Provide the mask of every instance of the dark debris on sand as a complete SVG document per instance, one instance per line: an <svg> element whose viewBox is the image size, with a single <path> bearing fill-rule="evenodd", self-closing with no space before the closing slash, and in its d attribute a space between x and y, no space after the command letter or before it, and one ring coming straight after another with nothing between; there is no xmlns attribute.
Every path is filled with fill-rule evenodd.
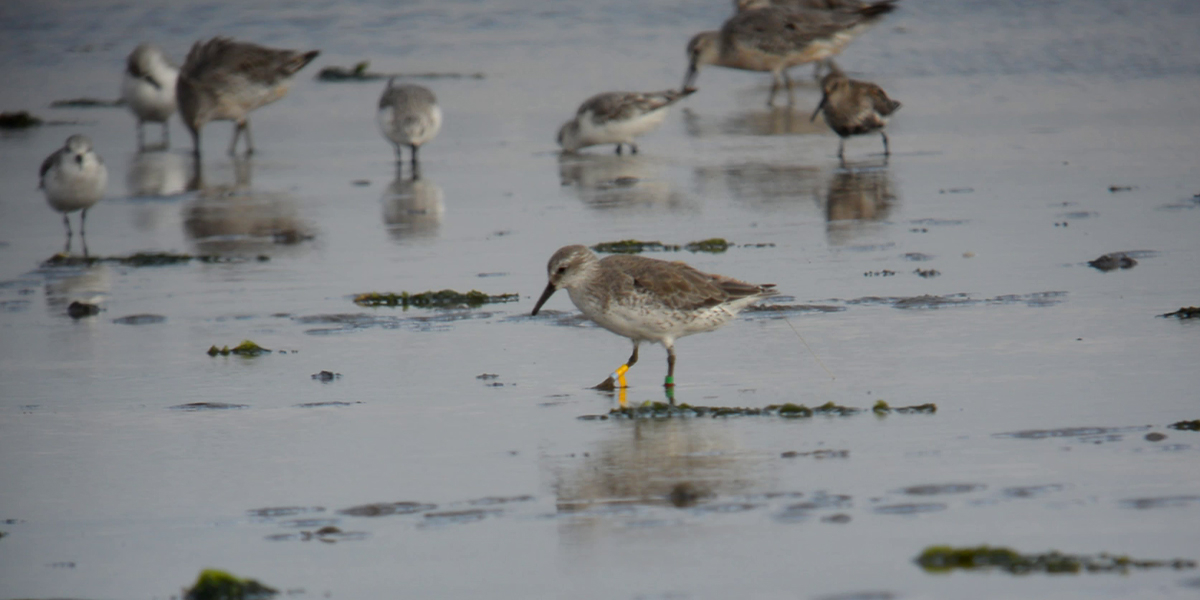
<svg viewBox="0 0 1200 600"><path fill-rule="evenodd" d="M388 73L372 72L368 70L370 65L370 61L361 61L350 68L335 66L329 66L320 70L316 76L318 80L328 82L357 82L374 81L391 78L450 79L482 79L486 76L482 72L470 73L441 72L407 73Z"/></svg>
<svg viewBox="0 0 1200 600"><path fill-rule="evenodd" d="M143 267L185 264L194 260L203 263L239 263L248 262L252 259L245 257L236 257L212 255L200 255L178 254L167 252L140 252L127 256L78 256L61 253L56 254L40 264L42 268L59 267L90 266L101 263L114 263L126 266ZM263 255L253 259L262 262L268 261L270 257Z"/></svg>
<svg viewBox="0 0 1200 600"><path fill-rule="evenodd" d="M1120 269L1128 269L1132 268L1138 264L1134 258L1123 252L1112 253L1106 254L1088 262L1090 266L1104 272Z"/></svg>
<svg viewBox="0 0 1200 600"><path fill-rule="evenodd" d="M0 112L0 129L22 129L35 127L44 124L43 120L33 115L27 111L15 111L13 112Z"/></svg>
<svg viewBox="0 0 1200 600"><path fill-rule="evenodd" d="M475 290L465 293L447 289L413 294L408 292L394 293L382 293L374 292L358 294L353 301L360 306L391 306L448 309L475 308L486 304L515 302L519 300L519 295L514 293L491 295Z"/></svg>
<svg viewBox="0 0 1200 600"><path fill-rule="evenodd" d="M1157 316L1166 318L1169 317L1176 317L1180 319L1190 319L1200 316L1200 307L1183 307L1176 311L1159 315Z"/></svg>
<svg viewBox="0 0 1200 600"><path fill-rule="evenodd" d="M1178 430L1189 431L1200 431L1200 419L1197 420L1181 421L1169 425L1170 428Z"/></svg>
<svg viewBox="0 0 1200 600"><path fill-rule="evenodd" d="M907 414L932 414L937 412L937 405L930 403L914 406L892 407L883 401L879 401L870 409L842 406L831 402L811 408L801 404L788 403L780 405L770 405L761 408L749 407L694 406L686 403L674 404L659 402L648 402L639 406L614 408L606 415L586 415L579 418L583 420L604 420L610 418L659 418L764 416L786 418L810 418L816 416L851 416L869 412L882 416L890 413Z"/></svg>
<svg viewBox="0 0 1200 600"><path fill-rule="evenodd" d="M1196 561L1187 559L1155 560L1141 560L1104 553L1093 555L1081 555L1065 554L1054 551L1036 554L1022 554L1005 547L990 547L985 545L976 547L929 546L914 561L927 572L944 573L955 569L972 570L1000 570L1016 575L1035 573L1115 573L1126 574L1132 571L1165 568L1177 570L1187 570L1196 568Z"/></svg>

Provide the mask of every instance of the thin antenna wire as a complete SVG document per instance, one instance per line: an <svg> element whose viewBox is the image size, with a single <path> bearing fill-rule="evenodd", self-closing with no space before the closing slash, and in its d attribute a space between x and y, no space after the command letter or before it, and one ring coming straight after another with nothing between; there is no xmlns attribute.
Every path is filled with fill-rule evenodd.
<svg viewBox="0 0 1200 600"><path fill-rule="evenodd" d="M803 337L786 316L783 317L785 321L804 345L816 361L821 367L831 378L831 380L836 380L836 378L832 372L826 366L808 344Z"/></svg>

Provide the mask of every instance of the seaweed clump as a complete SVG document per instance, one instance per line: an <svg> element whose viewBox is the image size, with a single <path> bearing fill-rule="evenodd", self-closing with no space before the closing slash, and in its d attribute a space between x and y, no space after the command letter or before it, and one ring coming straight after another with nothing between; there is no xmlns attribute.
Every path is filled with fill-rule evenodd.
<svg viewBox="0 0 1200 600"><path fill-rule="evenodd" d="M0 112L0 129L23 129L38 126L44 124L43 120L33 115L27 111L16 111L14 112Z"/></svg>
<svg viewBox="0 0 1200 600"><path fill-rule="evenodd" d="M465 293L447 289L439 291L430 291L414 294L406 292L397 293L379 293L375 292L358 294L353 301L362 306L392 306L447 309L452 308L475 308L485 304L514 302L519 300L519 295L514 293L491 295L475 290Z"/></svg>
<svg viewBox="0 0 1200 600"><path fill-rule="evenodd" d="M140 252L127 256L111 256L107 257L75 256L64 253L57 253L42 263L41 267L82 266L90 266L100 263L114 263L127 266L139 267L164 266L168 265L185 264L194 260L205 263L233 263L246 262L250 259L239 257L228 257L213 255L199 255L179 254L167 252ZM267 261L270 257L258 256L257 261Z"/></svg>
<svg viewBox="0 0 1200 600"><path fill-rule="evenodd" d="M245 340L233 348L226 346L219 349L213 344L207 352L207 354L214 357L218 355L227 356L231 354L247 357L253 357L272 352L271 350L260 346L251 340Z"/></svg>
<svg viewBox="0 0 1200 600"><path fill-rule="evenodd" d="M1103 553L1095 555L1081 555L1065 554L1054 551L1037 554L1022 554L1005 547L990 547L985 545L976 547L929 546L915 560L925 571L933 573L946 573L955 569L972 570L986 570L997 569L1017 575L1033 573L1099 573L1112 572L1125 574L1133 570L1142 570L1158 568L1170 568L1178 570L1195 569L1196 561L1185 559L1159 560L1140 560Z"/></svg>
<svg viewBox="0 0 1200 600"><path fill-rule="evenodd" d="M614 254L635 254L647 251L678 251L682 248L678 245L672 245L666 244L656 241L644 241L630 239L621 241L603 242L590 247L594 252Z"/></svg>
<svg viewBox="0 0 1200 600"><path fill-rule="evenodd" d="M1200 317L1200 307L1183 307L1176 311L1159 315L1161 317L1176 317L1180 319L1188 319Z"/></svg>
<svg viewBox="0 0 1200 600"><path fill-rule="evenodd" d="M227 572L215 569L203 569L196 582L185 594L185 600L250 600L266 598L276 595L279 591L253 579L245 578L239 578Z"/></svg>
<svg viewBox="0 0 1200 600"><path fill-rule="evenodd" d="M692 253L700 252L715 253L723 253L729 249L733 244L722 238L711 238L704 240L691 242L685 245L683 248Z"/></svg>
<svg viewBox="0 0 1200 600"><path fill-rule="evenodd" d="M902 407L891 407L886 401L878 400L871 410L878 415L885 415L889 413L907 414L920 413L925 413L932 414L937 412L937 407L935 403L927 403L919 405L906 406Z"/></svg>
<svg viewBox="0 0 1200 600"><path fill-rule="evenodd" d="M866 409L838 405L832 402L811 408L801 404L789 403L758 408L750 407L694 406L686 403L676 404L648 401L638 406L612 408L607 415L591 415L580 417L586 420L603 420L609 418L661 418L771 416L789 419L810 418L817 416L852 416L866 412ZM915 406L891 408L885 404L885 412L910 413L936 413L936 405L930 404ZM880 410L878 403L873 410L878 414Z"/></svg>
<svg viewBox="0 0 1200 600"><path fill-rule="evenodd" d="M1169 427L1177 430L1196 431L1200 431L1200 419L1187 421L1182 421L1171 424Z"/></svg>

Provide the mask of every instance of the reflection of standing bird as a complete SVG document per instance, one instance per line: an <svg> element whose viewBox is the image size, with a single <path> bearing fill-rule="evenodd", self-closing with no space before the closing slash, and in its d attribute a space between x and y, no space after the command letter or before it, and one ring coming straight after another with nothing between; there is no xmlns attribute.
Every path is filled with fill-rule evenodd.
<svg viewBox="0 0 1200 600"><path fill-rule="evenodd" d="M836 69L822 79L823 96L811 118L815 120L817 114L823 112L826 122L840 136L838 157L843 158L844 139L853 135L861 135L879 131L882 137L885 157L890 155L888 139L883 129L887 125L886 117L901 107L900 102L890 99L881 87L873 83L849 79L842 73Z"/></svg>
<svg viewBox="0 0 1200 600"><path fill-rule="evenodd" d="M659 126L664 121L670 105L693 93L696 89L686 89L682 91L670 90L649 93L627 92L608 92L595 95L584 102L578 109L574 118L563 125L558 134L558 142L565 151L572 152L587 146L611 143L616 144L616 153L621 154L623 144L627 144L633 154L639 151L633 139Z"/></svg>
<svg viewBox="0 0 1200 600"><path fill-rule="evenodd" d="M280 99L287 94L294 75L318 55L319 51L302 52L268 48L223 37L216 37L206 42L196 42L191 49L180 72L177 87L177 96L182 119L192 135L194 143L194 154L198 157L201 153L201 128L209 121L230 120L236 123L228 153L234 154L238 138L244 130L246 136L247 154L254 152L248 117L251 111Z"/></svg>
<svg viewBox="0 0 1200 600"><path fill-rule="evenodd" d="M585 316L605 329L633 340L633 354L614 374L623 385L625 372L638 361L638 346L642 341L662 343L668 354L668 371L664 385L669 388L674 386L675 340L685 336L714 330L733 318L741 309L762 298L774 295L773 284L755 285L720 275L701 272L681 262L671 262L633 255L615 255L600 259L587 247L580 245L561 247L548 262L549 283L532 310L534 316L557 289L566 288L573 302ZM596 389L613 389L614 378L611 376Z"/></svg>
<svg viewBox="0 0 1200 600"><path fill-rule="evenodd" d="M90 139L82 135L72 135L66 141L65 145L46 158L40 168L40 188L44 191L47 201L54 210L63 213L63 220L67 233L66 253L69 252L72 234L68 214L81 209L80 228L81 239L85 234L86 211L103 197L107 182L107 170L102 160L93 150ZM86 256L86 240L84 240L84 252Z"/></svg>
<svg viewBox="0 0 1200 600"><path fill-rule="evenodd" d="M895 8L892 0L885 0L847 11L814 10L790 10L785 8L771 7L741 12L728 19L719 31L702 32L694 36L688 43L689 67L683 85L685 89L693 86L700 67L707 64L752 71L770 71L773 75L773 83L767 104L772 107L775 95L781 86L786 88L790 105L794 102L791 82L786 70L797 65L830 59L867 27Z"/></svg>
<svg viewBox="0 0 1200 600"><path fill-rule="evenodd" d="M139 147L143 147L143 128L146 121L162 124L162 143L165 147L169 142L169 128L168 119L176 110L176 86L179 70L170 63L161 50L152 44L144 43L137 46L128 57L122 84L122 97L137 119L137 127Z"/></svg>
<svg viewBox="0 0 1200 600"><path fill-rule="evenodd" d="M442 121L442 112L437 104L435 95L428 89L422 86L411 84L396 85L394 76L389 82L379 101L378 121L381 131L395 146L397 164L402 161L402 144L411 147L411 162L413 173L418 169L418 148L425 143L431 141L439 132Z"/></svg>

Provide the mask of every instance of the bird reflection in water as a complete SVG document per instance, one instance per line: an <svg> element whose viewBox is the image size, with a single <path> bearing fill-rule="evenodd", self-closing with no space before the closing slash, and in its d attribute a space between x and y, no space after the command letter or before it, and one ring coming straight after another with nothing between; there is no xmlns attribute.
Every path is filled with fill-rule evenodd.
<svg viewBox="0 0 1200 600"><path fill-rule="evenodd" d="M63 269L47 269L43 271L46 277L44 292L45 301L49 313L56 316L68 314L69 305L73 302L78 301L90 304L96 304L110 293L112 275L108 265L102 263L84 267Z"/></svg>
<svg viewBox="0 0 1200 600"><path fill-rule="evenodd" d="M581 457L551 465L558 514L574 517L563 521L560 532L576 541L584 541L605 530L623 528L624 524L605 517L620 515L636 518L643 507L688 508L721 503L720 498L747 494L770 484L764 471L766 466L757 453L744 452L724 428L710 419L669 418L619 420L613 423L610 436L597 442Z"/></svg>
<svg viewBox="0 0 1200 600"><path fill-rule="evenodd" d="M234 184L204 184L199 161L194 164L195 172L193 184L199 192L195 199L184 207L184 227L188 237L192 239L201 254L240 253L262 252L278 245L294 245L312 238L314 234L312 227L299 217L295 199L288 193L256 190L251 185L252 159L234 158Z"/></svg>
<svg viewBox="0 0 1200 600"><path fill-rule="evenodd" d="M865 233L873 223L886 220L896 199L885 162L874 164L862 163L849 163L843 168L837 170L830 180L825 200L825 210L827 225L827 234L830 244L837 246L849 244L855 238Z"/></svg>
<svg viewBox="0 0 1200 600"><path fill-rule="evenodd" d="M781 106L767 109L755 109L731 114L718 121L710 121L702 117L690 108L682 110L685 129L690 137L705 137L739 135L769 136L776 135L805 135L822 133L827 129L818 123L811 122L808 115L789 106Z"/></svg>
<svg viewBox="0 0 1200 600"><path fill-rule="evenodd" d="M745 162L721 165L696 167L693 172L696 188L703 190L713 185L722 185L726 187L731 198L738 203L752 209L761 211L792 210L813 211L812 198L819 194L823 184L822 169L812 166L755 162Z"/></svg>
<svg viewBox="0 0 1200 600"><path fill-rule="evenodd" d="M189 182L193 176L189 171L189 162L184 155L161 149L144 149L138 151L131 157L126 175L126 187L128 195L135 198L159 198L177 195L187 191Z"/></svg>
<svg viewBox="0 0 1200 600"><path fill-rule="evenodd" d="M588 206L600 209L636 206L666 207L673 210L690 206L688 201L683 195L673 191L671 185L663 176L661 165L649 157L634 155L596 154L576 154L564 153L559 156L559 171L561 186L569 188Z"/></svg>
<svg viewBox="0 0 1200 600"><path fill-rule="evenodd" d="M414 170L411 178L405 178L402 174L401 163L397 162L396 177L385 189L381 198L383 209L383 219L391 237L398 241L414 236L426 237L437 235L445 211L444 204L444 193L441 187L432 181L421 176L419 169Z"/></svg>

